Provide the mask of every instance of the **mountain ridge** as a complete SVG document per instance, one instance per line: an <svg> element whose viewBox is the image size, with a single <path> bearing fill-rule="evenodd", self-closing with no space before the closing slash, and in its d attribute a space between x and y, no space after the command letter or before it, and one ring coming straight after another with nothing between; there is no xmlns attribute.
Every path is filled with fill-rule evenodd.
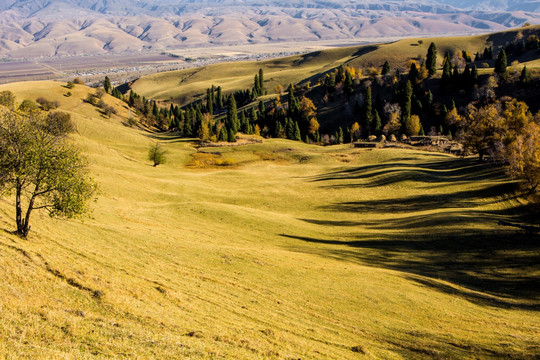
<svg viewBox="0 0 540 360"><path fill-rule="evenodd" d="M479 9L491 1L478 1L470 3L467 9L454 7L468 5L459 1L423 1L419 3L408 1L326 1L306 0L289 3L281 0L259 1L216 0L197 2L186 0L162 2L158 5L143 1L131 2L123 0L101 1L90 0L26 1L0 0L0 56L8 58L22 58L87 55L155 50L159 51L197 46L228 45L288 41L302 41L449 34L468 34L503 30L528 23L540 23L540 6L532 12L503 10L507 8L533 8L537 2L515 1L498 2L504 5L491 7L489 11Z"/></svg>

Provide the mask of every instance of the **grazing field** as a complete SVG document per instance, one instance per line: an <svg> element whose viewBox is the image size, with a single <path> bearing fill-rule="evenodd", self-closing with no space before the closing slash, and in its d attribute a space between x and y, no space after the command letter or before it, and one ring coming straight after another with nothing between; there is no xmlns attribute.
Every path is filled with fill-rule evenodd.
<svg viewBox="0 0 540 360"><path fill-rule="evenodd" d="M498 225L499 220L528 225L538 217L533 207L520 198L516 183L486 164L441 154L395 149L366 151L344 145L324 148L285 140L270 140L242 147L196 148L191 141L124 126L128 112L118 100L106 96L105 101L120 108L110 120L82 100L91 89L77 85L68 99L60 82L1 85L0 90L12 89L20 100L42 96L61 102L61 109L70 112L77 125L75 140L85 151L100 192L90 217L80 220L51 220L44 214L35 217L28 241L9 234L14 228L13 199L0 199L0 358L219 358L334 359L379 358L534 358L540 352L540 240L538 235ZM151 142L159 140L168 151L168 162L155 168L145 157Z"/></svg>

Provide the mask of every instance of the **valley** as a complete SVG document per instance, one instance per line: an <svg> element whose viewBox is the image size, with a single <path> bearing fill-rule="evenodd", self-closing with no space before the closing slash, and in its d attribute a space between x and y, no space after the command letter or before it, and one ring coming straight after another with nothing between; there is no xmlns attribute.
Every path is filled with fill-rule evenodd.
<svg viewBox="0 0 540 360"><path fill-rule="evenodd" d="M0 93L0 110L31 118L34 114L64 112L75 125L68 142L79 149L98 188L87 213L78 218L51 218L46 211L33 212L31 231L26 239L16 235L14 192L0 192L0 358L79 359L361 359L463 359L533 359L540 352L540 248L538 192L530 178L508 171L509 158L497 159L496 145L511 147L536 142L540 112L536 99L540 84L538 24L495 33L456 37L424 37L358 44L356 39L262 45L196 47L187 52L177 49L119 57L114 54L5 63ZM458 157L431 146L410 146L412 137L453 138L467 148ZM495 139L484 148L471 146L466 138L477 129L470 126L484 113L490 116L486 138ZM432 41L437 47L432 74L427 65ZM159 144L164 161L158 164L148 155ZM502 72L500 54L507 50L509 60ZM419 128L409 125L415 115ZM367 143L381 146L355 147Z"/></svg>

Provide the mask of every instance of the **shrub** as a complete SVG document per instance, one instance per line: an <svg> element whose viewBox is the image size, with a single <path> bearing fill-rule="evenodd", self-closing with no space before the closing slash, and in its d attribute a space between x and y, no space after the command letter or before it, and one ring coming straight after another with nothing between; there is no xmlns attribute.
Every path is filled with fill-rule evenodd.
<svg viewBox="0 0 540 360"><path fill-rule="evenodd" d="M77 77L71 81L75 84L80 85L84 85L83 81L78 77Z"/></svg>
<svg viewBox="0 0 540 360"><path fill-rule="evenodd" d="M480 65L481 68L488 68L490 67L488 63L486 62L482 62Z"/></svg>
<svg viewBox="0 0 540 360"><path fill-rule="evenodd" d="M39 109L38 105L33 101L28 99L25 99L19 106L19 111L29 113L38 111Z"/></svg>
<svg viewBox="0 0 540 360"><path fill-rule="evenodd" d="M128 125L131 127L136 126L138 122L136 118L132 117L129 117L128 120Z"/></svg>
<svg viewBox="0 0 540 360"><path fill-rule="evenodd" d="M36 101L39 105L40 104L43 110L48 111L52 109L55 109L59 107L59 102L55 100L54 101L50 101L44 98L45 97L40 97L36 99Z"/></svg>
<svg viewBox="0 0 540 360"><path fill-rule="evenodd" d="M76 86L75 85L73 82L69 81L68 81L66 85L66 88L71 89L72 89Z"/></svg>
<svg viewBox="0 0 540 360"><path fill-rule="evenodd" d="M94 106L95 106L97 102L96 97L92 94L89 93L86 98L85 101Z"/></svg>

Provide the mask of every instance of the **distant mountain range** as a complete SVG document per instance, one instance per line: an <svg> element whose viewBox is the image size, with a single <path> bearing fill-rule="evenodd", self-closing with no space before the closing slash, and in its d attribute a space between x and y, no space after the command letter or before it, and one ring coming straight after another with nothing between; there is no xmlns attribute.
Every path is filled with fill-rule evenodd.
<svg viewBox="0 0 540 360"><path fill-rule="evenodd" d="M302 41L425 35L489 32L522 25L526 22L540 24L540 1L506 0L453 0L425 1L393 0L389 1L319 0L286 1L282 0L165 0L158 3L145 0L0 0L0 57L22 58L131 52L145 50L163 50L194 46L259 43L274 41Z"/></svg>

